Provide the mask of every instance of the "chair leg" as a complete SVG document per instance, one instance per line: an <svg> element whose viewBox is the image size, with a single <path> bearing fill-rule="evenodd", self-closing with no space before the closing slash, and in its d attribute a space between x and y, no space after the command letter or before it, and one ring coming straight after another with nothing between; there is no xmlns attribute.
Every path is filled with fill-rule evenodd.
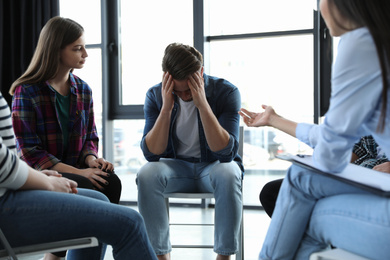
<svg viewBox="0 0 390 260"><path fill-rule="evenodd" d="M243 189L241 189L241 193L242 209L242 217L240 225L239 238L239 249L237 254L236 255L236 260L244 260L244 214L243 197Z"/></svg>
<svg viewBox="0 0 390 260"><path fill-rule="evenodd" d="M242 218L240 226L239 237L239 246L238 251L236 255L236 260L244 260L244 218L243 220L244 214L242 214Z"/></svg>
<svg viewBox="0 0 390 260"><path fill-rule="evenodd" d="M243 260L244 258L244 215L243 206L242 208L242 220L241 220L239 232L238 237L238 251L236 255L236 260ZM213 246L209 246L205 245L201 246L194 246L184 245L182 246L173 246L176 248L213 248ZM168 215L168 220L169 218L169 197L166 197L165 200L167 213Z"/></svg>
<svg viewBox="0 0 390 260"><path fill-rule="evenodd" d="M169 198L165 198L165 202L168 216L168 220L169 218Z"/></svg>
<svg viewBox="0 0 390 260"><path fill-rule="evenodd" d="M6 251L9 255L12 260L16 260L18 259L9 243L1 229L0 230L0 239Z"/></svg>

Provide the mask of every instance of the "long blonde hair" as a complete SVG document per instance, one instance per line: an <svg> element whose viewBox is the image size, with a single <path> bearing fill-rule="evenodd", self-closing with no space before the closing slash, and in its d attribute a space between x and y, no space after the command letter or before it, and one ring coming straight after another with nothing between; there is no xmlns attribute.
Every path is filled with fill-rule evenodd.
<svg viewBox="0 0 390 260"><path fill-rule="evenodd" d="M48 80L54 78L58 72L60 61L60 51L68 45L72 43L82 36L84 30L82 26L76 22L68 18L59 17L58 16L52 18L46 23L41 32L39 38L38 43L31 61L27 69L11 86L9 93L13 95L16 87L23 84L32 84Z"/></svg>

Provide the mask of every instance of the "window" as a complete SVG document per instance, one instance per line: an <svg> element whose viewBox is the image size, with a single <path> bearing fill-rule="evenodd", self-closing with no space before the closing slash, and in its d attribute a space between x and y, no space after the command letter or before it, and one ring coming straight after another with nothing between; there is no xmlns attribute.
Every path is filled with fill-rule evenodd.
<svg viewBox="0 0 390 260"><path fill-rule="evenodd" d="M271 1L261 0L244 0L240 1L230 0L208 0L206 3L206 9L208 3L209 17L209 28L211 36L223 35L242 34L278 31L284 31L300 29L313 29L313 16L312 11L315 9L316 1L300 0L293 1L283 0L275 0Z"/></svg>
<svg viewBox="0 0 390 260"><path fill-rule="evenodd" d="M138 145L144 131L143 106L146 90L161 81L162 75L161 63L165 47L174 41L196 46L204 54L205 72L210 75L225 78L239 88L242 96L242 107L255 111L261 111L261 104L271 105L283 116L301 122L318 122L321 99L318 97L323 94L319 88L322 83L321 75L326 75L321 69L325 48L319 45L323 40L316 9L318 1L296 0L276 0L272 1L258 0L162 0L135 1L121 0L112 1L102 0L86 1L60 0L61 15L77 20L85 29L89 56L85 69L74 72L85 80L93 88L96 118L98 129L108 129L104 141L105 158L115 163L115 169L123 183L122 201L137 201L137 188L135 183L136 171L146 162ZM311 153L311 149L293 138L271 128L245 128L244 139L244 163L246 170L244 181L244 205L259 206L258 196L262 186L270 180L284 176L286 170L290 164L274 158L280 152L301 153Z"/></svg>
<svg viewBox="0 0 390 260"><path fill-rule="evenodd" d="M131 108L143 105L147 90L154 85L162 81L162 70L161 65L165 47L172 42L178 42L193 45L193 5L192 0L176 0L164 1L158 0L136 1L120 0L119 18L120 66L120 79L118 101L118 106ZM114 133L122 132L122 140L114 143L114 151L116 172L121 179L123 186L121 200L128 201L137 201L137 191L135 180L137 171L146 161L140 148L140 141L143 135L144 119L134 119L132 120L114 120ZM138 118L142 113L138 110Z"/></svg>
<svg viewBox="0 0 390 260"><path fill-rule="evenodd" d="M93 95L95 119L96 125L100 139L99 147L102 147L102 115L103 111L102 102L102 69L101 26L101 15L100 0L81 1L75 0L60 0L60 16L72 19L77 22L83 27L86 40L86 46L88 54L87 62L85 64L84 68L80 69L75 69L73 73L85 81L91 87ZM102 156L102 149L99 149L99 156ZM85 10L88 10L88 15L85 15Z"/></svg>
<svg viewBox="0 0 390 260"><path fill-rule="evenodd" d="M313 123L314 113L314 32L313 28L314 24L313 5L307 0L292 1L288 0L263 1L253 0L235 1L231 0L210 0L208 3L209 23L205 25L205 31L209 31L208 42L208 70L211 75L227 79L240 89L243 107L256 112L262 110L261 105L272 105L279 114L296 121ZM245 169L244 186L244 204L253 206L260 205L258 198L262 186L270 180L284 177L286 169L291 165L274 157L282 152L299 153L311 153L311 149L294 138L272 128L252 128L244 127L244 163Z"/></svg>
<svg viewBox="0 0 390 260"><path fill-rule="evenodd" d="M165 47L172 42L179 42L191 45L193 44L193 33L192 4L192 0L176 0L164 1L158 0L136 1L120 0L120 22L121 62L121 89L120 104L125 105L143 105L146 91L155 84L161 82L162 72L161 65Z"/></svg>

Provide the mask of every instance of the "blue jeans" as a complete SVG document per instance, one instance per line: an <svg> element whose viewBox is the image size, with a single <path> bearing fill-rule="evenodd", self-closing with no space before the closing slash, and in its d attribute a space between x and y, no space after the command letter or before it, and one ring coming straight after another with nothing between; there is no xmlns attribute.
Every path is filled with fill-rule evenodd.
<svg viewBox="0 0 390 260"><path fill-rule="evenodd" d="M238 238L242 212L241 189L241 179L242 173L236 162L222 163L218 161L211 163L192 163L177 159L160 159L160 162L150 162L143 166L138 173L137 179L138 191L138 204L140 212L144 218L148 234L153 247L157 255L163 255L171 252L171 246L169 236L169 222L163 194L174 192L213 192L215 197L215 226L214 251L219 254L224 255L230 255L235 254L238 250Z"/></svg>
<svg viewBox="0 0 390 260"><path fill-rule="evenodd" d="M389 199L372 194L359 188L317 173L313 173L306 169L293 165L288 171L287 175L282 184L267 234L258 259L308 259L312 253L326 249L330 245L347 250L371 259L388 259L390 252L388 245L390 234L390 210Z"/></svg>
<svg viewBox="0 0 390 260"><path fill-rule="evenodd" d="M105 244L110 244L113 248L114 259L157 259L148 239L142 217L134 210L108 202L107 197L101 193L93 190L79 189L78 195L38 190L20 191L7 191L0 199L0 226L12 247L76 238L92 236L97 237L100 243L98 247L70 250L66 259L103 259L105 251Z"/></svg>

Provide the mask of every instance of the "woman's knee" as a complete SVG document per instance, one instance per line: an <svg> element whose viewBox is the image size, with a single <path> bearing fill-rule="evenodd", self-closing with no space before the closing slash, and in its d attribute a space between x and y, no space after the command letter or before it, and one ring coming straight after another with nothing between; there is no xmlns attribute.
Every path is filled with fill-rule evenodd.
<svg viewBox="0 0 390 260"><path fill-rule="evenodd" d="M94 187L91 181L87 178L81 175L70 173L61 173L63 177L73 180L77 182L79 188L89 189L93 190L94 188Z"/></svg>
<svg viewBox="0 0 390 260"><path fill-rule="evenodd" d="M122 186L120 178L114 173L112 173L107 177L103 177L108 183L107 187L103 184L100 185L105 186L105 188L102 192L108 197L111 203L119 204L122 188Z"/></svg>
<svg viewBox="0 0 390 260"><path fill-rule="evenodd" d="M303 186L306 187L310 184L312 178L312 174L309 173L309 171L301 167L296 165L292 165L288 170L286 177L287 180L290 185L299 189Z"/></svg>
<svg viewBox="0 0 390 260"><path fill-rule="evenodd" d="M110 200L107 197L107 196L100 192L93 190L81 188L79 189L78 190L78 195L79 195L96 199L108 202Z"/></svg>

